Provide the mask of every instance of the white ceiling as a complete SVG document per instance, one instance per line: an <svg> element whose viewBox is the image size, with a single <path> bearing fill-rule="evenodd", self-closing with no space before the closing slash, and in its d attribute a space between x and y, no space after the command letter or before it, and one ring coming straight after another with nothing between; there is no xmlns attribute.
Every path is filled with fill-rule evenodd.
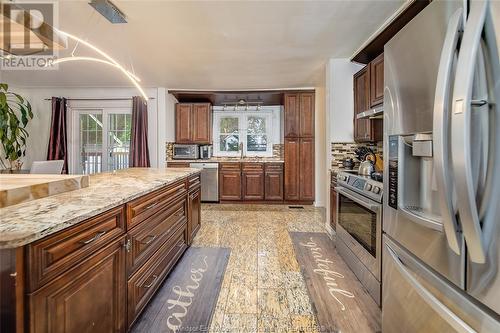
<svg viewBox="0 0 500 333"><path fill-rule="evenodd" d="M405 0L341 1L199 1L164 1L114 0L115 4L127 15L128 25L113 25L92 9L87 0L77 1L59 1L60 29L88 40L112 56L126 67L133 68L145 87L159 86L180 89L255 89L309 87L319 85L327 59L333 57L348 57L402 5ZM2 81L23 86L130 86L128 82L113 68L94 63L73 63L60 64L59 70L49 71L14 71L2 73ZM76 49L76 55L91 55L81 46ZM70 54L74 44L70 43L71 49L62 53Z"/></svg>

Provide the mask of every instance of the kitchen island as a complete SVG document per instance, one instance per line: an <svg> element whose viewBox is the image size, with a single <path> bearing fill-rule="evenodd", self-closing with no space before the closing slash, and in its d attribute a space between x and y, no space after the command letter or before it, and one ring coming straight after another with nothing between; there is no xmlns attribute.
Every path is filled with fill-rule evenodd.
<svg viewBox="0 0 500 333"><path fill-rule="evenodd" d="M187 248L200 226L200 174L198 169L183 168L175 169L132 168L115 172L91 175L88 187L0 209L0 331L11 332L74 332L92 330L98 332L124 332L128 330Z"/></svg>

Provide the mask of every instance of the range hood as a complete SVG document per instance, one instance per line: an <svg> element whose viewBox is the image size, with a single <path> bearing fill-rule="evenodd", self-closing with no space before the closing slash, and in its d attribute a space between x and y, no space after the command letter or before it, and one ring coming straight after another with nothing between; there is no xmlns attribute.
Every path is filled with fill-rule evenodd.
<svg viewBox="0 0 500 333"><path fill-rule="evenodd" d="M356 119L381 119L384 111L383 109L383 105L381 105L376 107L360 113L356 115Z"/></svg>

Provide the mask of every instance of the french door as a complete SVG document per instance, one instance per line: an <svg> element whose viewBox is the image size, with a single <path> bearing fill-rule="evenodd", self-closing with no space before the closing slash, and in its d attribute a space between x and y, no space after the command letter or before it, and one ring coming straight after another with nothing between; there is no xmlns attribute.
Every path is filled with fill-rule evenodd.
<svg viewBox="0 0 500 333"><path fill-rule="evenodd" d="M131 126L131 108L93 108L77 109L73 108L71 111L72 115L71 138L70 150L72 155L70 166L72 173L81 174L90 174L121 169L128 168L129 162L128 158L129 153Z"/></svg>

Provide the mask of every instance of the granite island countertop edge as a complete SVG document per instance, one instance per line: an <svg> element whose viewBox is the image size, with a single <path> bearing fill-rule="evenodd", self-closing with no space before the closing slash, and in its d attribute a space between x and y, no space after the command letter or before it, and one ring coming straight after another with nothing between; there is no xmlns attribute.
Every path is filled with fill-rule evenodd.
<svg viewBox="0 0 500 333"><path fill-rule="evenodd" d="M0 249L10 249L23 246L53 234L140 197L187 177L200 173L200 169L184 168L132 168L110 173L91 175L89 187L7 207L0 209ZM126 181L130 184L120 184ZM113 191L119 188L120 192Z"/></svg>

